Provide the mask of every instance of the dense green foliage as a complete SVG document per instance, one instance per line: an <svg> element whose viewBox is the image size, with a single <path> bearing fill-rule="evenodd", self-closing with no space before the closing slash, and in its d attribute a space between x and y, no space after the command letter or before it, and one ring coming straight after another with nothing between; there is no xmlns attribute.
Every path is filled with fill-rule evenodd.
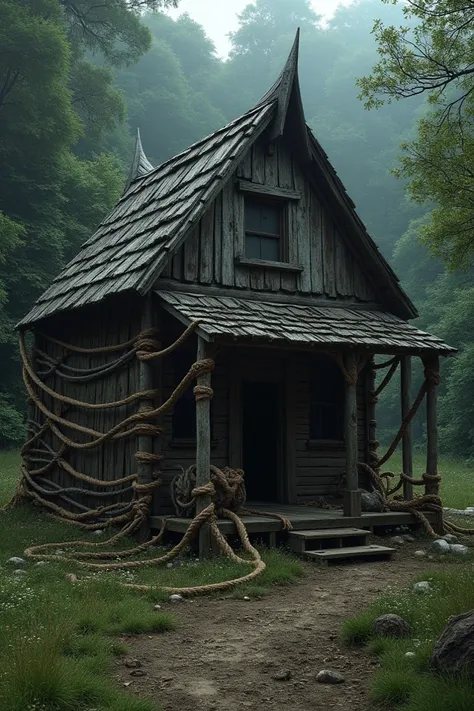
<svg viewBox="0 0 474 711"><path fill-rule="evenodd" d="M98 223L119 195L132 153L134 133L139 126L147 155L156 165L252 106L274 81L285 60L297 25L302 27L300 74L307 118L345 184L371 234L394 267L422 315L419 323L462 349L460 358L445 365L441 404L443 445L451 454L474 455L474 433L469 423L474 401L474 379L470 367L474 339L470 335L471 273L445 273L441 256L452 266L459 244L448 237L433 258L418 237L428 240L439 223L440 210L445 220L458 208L467 209L469 160L458 166L464 155L453 142L457 133L429 132L440 108L406 86L402 90L415 95L409 100L382 104L378 111L366 111L358 96L357 77L372 76L361 83L368 100L374 103L383 90L382 77L391 77L393 90L396 80L386 55L377 55L377 43L389 42L388 27L398 27L405 21L402 4L368 0L340 9L325 28L307 0L253 0L241 14L228 59L219 58L201 26L185 15L174 21L166 13L149 11L174 3L155 0L117 0L99 5L92 0L0 0L0 45L9 51L0 55L0 151L3 169L0 178L0 356L4 365L0 379L0 447L16 440L21 435L24 397L19 378L13 325ZM381 439L386 439L400 424L399 395L395 378L380 407ZM436 192L444 177L440 170L415 167L413 151L438 151L437 140L447 149L435 155L446 167L445 193ZM401 180L392 174L401 153L400 142L407 144ZM417 443L424 438L423 414L414 426ZM468 57L453 57L449 68L467 67ZM423 20L409 3L411 25ZM445 92L448 97L460 87L454 80ZM408 200L406 177L413 196L422 204ZM469 99L462 104L467 128ZM434 41L432 24L422 30ZM442 32L435 45L436 51L442 53ZM375 17L380 19L375 36L371 35ZM468 258L467 242L459 251ZM417 2L420 9L433 3ZM416 121L423 120L418 135Z"/></svg>

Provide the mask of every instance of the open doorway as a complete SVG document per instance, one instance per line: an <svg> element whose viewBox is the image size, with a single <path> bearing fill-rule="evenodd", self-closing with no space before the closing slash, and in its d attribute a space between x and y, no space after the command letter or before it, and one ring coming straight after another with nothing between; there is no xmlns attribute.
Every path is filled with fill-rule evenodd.
<svg viewBox="0 0 474 711"><path fill-rule="evenodd" d="M247 491L247 500L256 503L276 503L279 499L279 477L281 430L279 384L270 382L247 382L243 381L242 408L243 423L242 427L243 445L243 466Z"/></svg>

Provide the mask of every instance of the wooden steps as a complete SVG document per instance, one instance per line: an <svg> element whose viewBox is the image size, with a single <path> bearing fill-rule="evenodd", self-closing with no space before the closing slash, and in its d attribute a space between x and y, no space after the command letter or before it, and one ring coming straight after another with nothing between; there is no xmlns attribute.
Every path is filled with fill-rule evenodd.
<svg viewBox="0 0 474 711"><path fill-rule="evenodd" d="M395 549L383 546L366 543L370 531L354 528L340 528L338 529L328 529L297 531L290 531L289 536L289 546L292 551L306 558L318 561L323 564L345 560L388 559L392 557Z"/></svg>

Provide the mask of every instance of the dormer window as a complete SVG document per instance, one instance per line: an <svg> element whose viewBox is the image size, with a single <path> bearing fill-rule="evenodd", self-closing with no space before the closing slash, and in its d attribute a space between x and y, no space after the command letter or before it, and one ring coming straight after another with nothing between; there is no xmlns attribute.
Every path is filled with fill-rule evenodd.
<svg viewBox="0 0 474 711"><path fill-rule="evenodd" d="M245 258L274 262L280 262L284 261L283 239L284 235L284 216L285 204L281 201L274 199L267 199L246 195L245 200Z"/></svg>

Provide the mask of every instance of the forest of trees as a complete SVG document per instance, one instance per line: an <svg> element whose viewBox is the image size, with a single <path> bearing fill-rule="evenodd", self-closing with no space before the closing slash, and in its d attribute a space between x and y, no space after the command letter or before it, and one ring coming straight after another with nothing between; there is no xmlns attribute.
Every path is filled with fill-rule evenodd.
<svg viewBox="0 0 474 711"><path fill-rule="evenodd" d="M0 311L0 447L14 447L23 437L24 397L16 346L15 324L102 219L121 193L132 155L134 135L138 126L148 158L156 165L251 107L274 81L285 60L297 26L302 28L300 73L307 120L328 153L375 241L391 262L422 315L416 324L433 332L461 350L459 356L444 363L440 407L440 420L443 451L468 458L474 455L474 333L474 286L470 261L471 250L458 219L469 219L469 192L474 193L474 180L469 181L470 161L460 161L459 140L472 151L473 139L461 124L471 120L469 85L460 107L458 99L460 84L449 83L416 91L396 79L397 51L405 60L403 40L421 44L436 27L424 26L424 36L417 36L419 24L432 19L411 14L407 5L365 0L339 9L329 25L323 26L307 0L253 0L240 15L238 29L231 35L232 49L226 61L219 58L201 26L185 15L174 21L164 12L172 0L120 0L100 4L87 0L0 0ZM383 437L388 438L400 423L399 392L395 377L378 413ZM453 97L455 116L444 119L432 95L437 90ZM415 27L412 35L400 36L386 28L408 22ZM416 442L423 443L423 415L416 422ZM422 65L413 85L422 85ZM457 63L460 72L470 59L464 58ZM372 32L375 17L380 20L375 36ZM440 165L451 178L444 182ZM423 166L416 158L429 156ZM451 0L441 0L448 10ZM400 177L392 175L398 164ZM429 4L418 0L417 8Z"/></svg>

